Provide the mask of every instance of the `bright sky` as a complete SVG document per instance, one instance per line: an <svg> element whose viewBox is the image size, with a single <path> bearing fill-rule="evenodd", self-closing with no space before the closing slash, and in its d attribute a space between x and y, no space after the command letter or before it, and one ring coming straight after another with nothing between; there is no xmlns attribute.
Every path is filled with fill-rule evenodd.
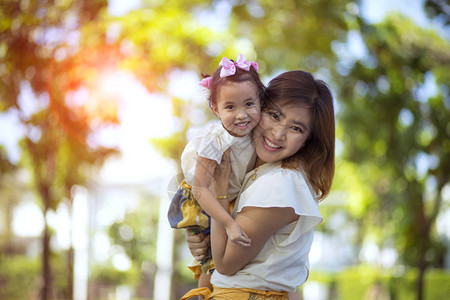
<svg viewBox="0 0 450 300"><path fill-rule="evenodd" d="M167 176L174 171L174 165L159 155L149 142L152 137L164 137L177 130L172 117L172 106L169 98L162 95L152 95L130 74L118 72L108 76L107 80L110 88L119 96L120 107L119 112L120 126L109 128L101 131L98 137L98 143L109 146L118 146L122 154L118 159L113 158L104 165L100 174L101 181L105 183L130 184L144 184L159 176Z"/></svg>
<svg viewBox="0 0 450 300"><path fill-rule="evenodd" d="M423 9L422 10L424 0L362 0L362 14L368 21L376 23L382 21L385 15L393 11L399 11L403 14L413 19L418 25L425 26L428 24L428 21L425 13Z"/></svg>

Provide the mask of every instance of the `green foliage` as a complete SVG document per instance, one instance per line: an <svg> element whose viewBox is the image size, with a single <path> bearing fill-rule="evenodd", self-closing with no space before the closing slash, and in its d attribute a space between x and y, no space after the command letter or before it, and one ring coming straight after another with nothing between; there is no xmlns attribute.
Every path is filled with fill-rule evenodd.
<svg viewBox="0 0 450 300"><path fill-rule="evenodd" d="M114 286L123 285L128 285L135 286L139 282L140 276L140 269L136 266L132 266L129 270L125 271L121 271L116 269L113 265L111 261L105 264L97 265L92 266L92 273L90 277L90 280L99 282Z"/></svg>
<svg viewBox="0 0 450 300"><path fill-rule="evenodd" d="M1 177L1 176L10 172L11 172L16 169L16 166L9 161L5 148L1 145L0 146L0 179Z"/></svg>
<svg viewBox="0 0 450 300"><path fill-rule="evenodd" d="M436 269L431 270L427 271L425 279L425 299L441 299L443 300L447 298L450 293L450 288L448 284L450 280L450 275L448 271Z"/></svg>
<svg viewBox="0 0 450 300"><path fill-rule="evenodd" d="M450 137L442 115L450 115L445 83L436 77L437 96L427 99L420 99L417 90L432 73L441 74L444 67L449 73L450 51L450 43L431 32L418 28L411 22L397 15L375 26L363 25L361 30L373 64L357 60L349 70L349 75L337 77L340 81L340 97L339 124L342 128L339 136L344 146L344 159L353 162L355 167L350 171L346 171L347 162L342 163L344 173L353 173L363 188L352 186L352 192L358 195L364 204L359 212L366 232L379 229L378 239L380 242L391 236L395 237L397 249L401 251L403 260L409 265L413 265L424 258L426 250L438 245L432 228L442 201L440 190L449 182L450 163L448 158L450 154L444 145ZM436 257L429 258L427 263L434 264ZM378 211L392 212L390 214L379 214ZM425 162L425 167L418 165Z"/></svg>
<svg viewBox="0 0 450 300"><path fill-rule="evenodd" d="M139 209L126 215L123 221L112 224L109 228L108 233L113 245L120 245L124 250L126 254L138 268L142 267L144 261L155 263L156 257L156 251L157 231L159 216L159 203L159 199L153 196L145 195L139 205Z"/></svg>
<svg viewBox="0 0 450 300"><path fill-rule="evenodd" d="M0 255L0 299L30 299L35 297L39 292L39 288L42 283L40 275L41 269L41 263L39 259L30 257L23 255ZM66 274L67 270L65 259L65 252L56 255L55 254L50 257L52 267L52 275L54 279L54 287L59 299L68 299L67 290L69 282L68 283Z"/></svg>
<svg viewBox="0 0 450 300"><path fill-rule="evenodd" d="M427 13L430 17L434 18L439 17L445 25L448 26L450 25L450 15L449 13L450 5L449 3L445 1L435 0L426 0L425 3L425 9Z"/></svg>
<svg viewBox="0 0 450 300"><path fill-rule="evenodd" d="M198 3L192 2L174 1L173 6L164 1L152 1L141 8L122 17L109 19L110 24L118 25L121 33L113 39L122 45L128 45L126 52L127 58L123 63L123 67L131 69L136 77L151 91L163 89L167 83L166 78L167 72L174 68L197 69L198 66L213 66L213 59L204 52L209 44L216 40L221 40L223 35L201 24L191 11ZM199 7L206 8L203 4Z"/></svg>
<svg viewBox="0 0 450 300"><path fill-rule="evenodd" d="M336 0L332 1L297 1L293 0L283 1L270 0L255 2L239 2L233 6L231 16L231 29L243 44L248 41L258 59L263 74L270 74L285 69L304 69L312 72L328 66L334 59L331 49L331 41L344 39L347 29L347 25L344 17L349 14L350 7L347 1Z"/></svg>
<svg viewBox="0 0 450 300"><path fill-rule="evenodd" d="M16 256L10 257L0 256L0 298L5 299L27 299L31 296L31 292L38 286L38 274L40 269L38 260L29 258L24 256Z"/></svg>
<svg viewBox="0 0 450 300"><path fill-rule="evenodd" d="M93 144L89 145L89 138L93 131L105 124L117 124L116 111L97 105L97 111L92 100L101 102L102 98L92 91L102 70L114 64L116 56L111 57L107 55L113 53L112 47L101 47L97 44L105 43L100 32L93 32L97 45L85 45L84 39L75 41L78 30L88 23L95 23L100 13L107 4L107 0L83 1L15 1L9 0L2 4L0 11L1 18L0 27L0 95L2 99L1 112L12 109L17 111L21 122L25 129L25 135L20 143L22 153L20 168L27 170L31 177L32 187L41 203L44 217L49 210L55 210L61 201L72 198L71 190L76 184L83 185L90 170L102 165L105 159L117 151ZM42 296L45 300L52 288L50 263L51 255L49 230L44 230L42 266L43 273ZM74 93L84 88L91 90L90 105L74 101ZM29 86L30 93L23 96L25 101L19 101L19 94L24 92L24 86Z"/></svg>
<svg viewBox="0 0 450 300"><path fill-rule="evenodd" d="M399 276L385 271L381 271L368 266L361 265L361 266L349 268L334 274L328 274L312 272L308 281L320 282L328 289L329 293L333 293L334 297L329 295L329 299L334 299L338 300L343 299L353 300L366 299L372 299L376 294L381 299L392 299L411 300L416 299L415 285L418 274L417 270L410 270ZM447 299L450 291L450 287L446 284L450 279L450 273L447 271L432 269L426 272L424 300L442 300Z"/></svg>

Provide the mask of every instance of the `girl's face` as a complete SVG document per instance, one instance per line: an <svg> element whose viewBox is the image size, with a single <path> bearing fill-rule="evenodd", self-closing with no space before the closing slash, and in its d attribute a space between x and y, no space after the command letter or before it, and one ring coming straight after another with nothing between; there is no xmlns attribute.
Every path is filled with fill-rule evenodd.
<svg viewBox="0 0 450 300"><path fill-rule="evenodd" d="M240 137L249 134L258 123L261 117L261 110L259 96L255 87L250 81L243 81L245 82L235 83L233 82L220 87L218 92L217 103L212 105L213 110L220 119L224 127L231 135Z"/></svg>
<svg viewBox="0 0 450 300"><path fill-rule="evenodd" d="M312 118L310 110L294 103L289 103L276 107L270 107L262 112L261 119L258 125L253 132L257 157L256 167L268 162L278 162L295 154L303 145L311 133L311 122Z"/></svg>

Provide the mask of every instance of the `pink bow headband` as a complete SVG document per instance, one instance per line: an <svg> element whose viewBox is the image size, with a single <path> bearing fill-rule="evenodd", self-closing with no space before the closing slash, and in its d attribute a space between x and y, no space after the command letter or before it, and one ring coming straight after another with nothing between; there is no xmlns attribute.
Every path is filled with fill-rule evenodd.
<svg viewBox="0 0 450 300"><path fill-rule="evenodd" d="M239 54L237 58L236 62L234 62L225 57L224 56L219 64L222 68L220 72L220 76L221 78L234 75L236 71L236 67L240 68L240 69L248 71L250 70L250 66L253 66L256 71L258 71L258 65L256 62L250 61L250 62L241 54Z"/></svg>
<svg viewBox="0 0 450 300"><path fill-rule="evenodd" d="M219 64L221 68L220 75L221 78L231 76L236 73L236 67L237 67L243 70L250 71L251 65L258 72L258 65L256 62L252 61L249 62L242 54L239 54L237 58L236 62L234 62L225 57L224 56ZM212 77L206 77L201 80L199 84L204 87L210 89L211 87Z"/></svg>

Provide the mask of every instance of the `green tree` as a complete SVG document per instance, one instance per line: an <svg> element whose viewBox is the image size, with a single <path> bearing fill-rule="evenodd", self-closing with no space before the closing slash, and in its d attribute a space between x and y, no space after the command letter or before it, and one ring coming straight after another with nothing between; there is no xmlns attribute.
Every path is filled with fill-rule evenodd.
<svg viewBox="0 0 450 300"><path fill-rule="evenodd" d="M89 135L103 123L118 123L114 110L107 110L88 111L87 106L79 105L72 100L75 92L83 88L90 90L102 67L114 65L117 56L112 56L114 46L104 46L104 36L100 30L89 32L92 35L76 40L83 25L96 23L97 17L108 1L3 1L0 10L0 79L1 113L13 108L19 112L20 119L26 129L26 134L21 143L23 153L19 166L31 172L33 190L41 201L41 207L45 219L48 212L57 208L58 204L66 198L71 206L72 198L71 189L75 184L83 185L90 169L101 166L105 158L116 151L88 143ZM41 299L47 299L54 293L50 257L52 251L50 247L51 231L45 221L42 243L42 284ZM73 249L67 253L68 266L67 270L68 288L60 297L72 298L73 258ZM32 103L25 103L19 99L27 86L33 97ZM30 94L22 97L30 100Z"/></svg>
<svg viewBox="0 0 450 300"><path fill-rule="evenodd" d="M442 267L439 262L444 254L445 247L436 235L434 224L442 206L444 187L449 184L450 168L450 137L448 123L450 112L450 99L448 95L448 84L450 80L450 43L432 31L419 28L406 18L394 14L380 24L370 26L359 19L359 30L367 48L367 56L346 65L345 75L336 76L340 88L339 123L345 158L357 166L353 169L371 190L371 198L367 199L360 216L366 232L374 229L381 244L393 238L402 262L419 270L417 281L417 299L423 299L423 285L425 270L430 266ZM434 95L423 96L425 81L437 89ZM378 231L374 225L380 226Z"/></svg>
<svg viewBox="0 0 450 300"><path fill-rule="evenodd" d="M442 19L443 23L447 26L450 25L450 5L448 2L437 0L426 0L425 3L425 8L428 15L432 18L438 17Z"/></svg>

